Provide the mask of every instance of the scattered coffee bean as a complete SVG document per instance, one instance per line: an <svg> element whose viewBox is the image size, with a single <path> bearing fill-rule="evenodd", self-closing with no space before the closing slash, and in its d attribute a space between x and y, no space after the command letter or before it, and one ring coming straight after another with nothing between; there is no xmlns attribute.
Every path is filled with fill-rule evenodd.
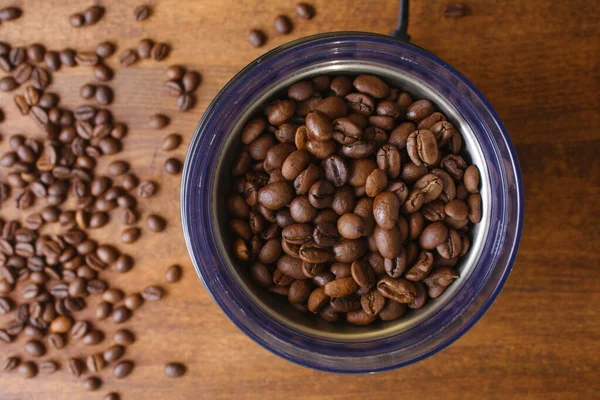
<svg viewBox="0 0 600 400"><path fill-rule="evenodd" d="M156 61L161 61L165 59L168 55L170 50L169 46L165 43L155 43L151 50L151 57Z"/></svg>
<svg viewBox="0 0 600 400"><path fill-rule="evenodd" d="M77 358L69 358L67 361L67 369L71 375L75 377L79 377L83 373L84 367L84 362Z"/></svg>
<svg viewBox="0 0 600 400"><path fill-rule="evenodd" d="M9 21L14 20L18 18L22 15L22 12L20 8L12 6L8 7L7 7L0 9L0 21Z"/></svg>
<svg viewBox="0 0 600 400"><path fill-rule="evenodd" d="M130 244L135 242L140 237L141 233L141 232L140 228L135 227L131 227L126 229L122 231L121 236L121 241L124 243Z"/></svg>
<svg viewBox="0 0 600 400"><path fill-rule="evenodd" d="M274 22L274 26L276 31L281 34L287 34L291 32L292 28L292 24L290 20L287 16L283 15L280 15L275 18Z"/></svg>
<svg viewBox="0 0 600 400"><path fill-rule="evenodd" d="M163 295L163 289L158 286L149 286L147 287L141 291L141 294L144 300L149 301L156 301L161 299Z"/></svg>
<svg viewBox="0 0 600 400"><path fill-rule="evenodd" d="M116 46L112 43L107 41L106 41L99 43L96 47L96 53L100 58L104 59L109 57L114 54L116 50Z"/></svg>
<svg viewBox="0 0 600 400"><path fill-rule="evenodd" d="M145 5L141 5L137 7L136 7L134 11L134 19L137 21L143 21L147 19L150 15L151 13L151 8Z"/></svg>
<svg viewBox="0 0 600 400"><path fill-rule="evenodd" d="M111 392L107 394L106 394L103 400L119 400L121 399L119 394L115 392Z"/></svg>
<svg viewBox="0 0 600 400"><path fill-rule="evenodd" d="M182 141L182 139L181 135L173 133L169 135L164 138L161 146L162 150L166 151L170 151L175 149L178 148Z"/></svg>
<svg viewBox="0 0 600 400"><path fill-rule="evenodd" d="M153 114L149 119L148 124L151 128L156 129L161 129L165 127L170 123L170 119L165 115L161 114Z"/></svg>
<svg viewBox="0 0 600 400"><path fill-rule="evenodd" d="M300 17L307 20L312 19L314 16L314 10L312 6L306 3L296 3L296 11L299 17Z"/></svg>
<svg viewBox="0 0 600 400"><path fill-rule="evenodd" d="M174 158L170 158L165 161L164 168L167 173L174 175L179 174L181 170L182 165L180 161L178 159Z"/></svg>
<svg viewBox="0 0 600 400"><path fill-rule="evenodd" d="M84 388L88 391L94 391L98 390L101 386L102 385L102 381L98 377L94 376L89 376L91 377L87 377L84 381Z"/></svg>
<svg viewBox="0 0 600 400"><path fill-rule="evenodd" d="M19 374L20 375L26 379L28 379L36 376L38 372L38 369L35 363L28 361L24 362L23 362L18 366L17 370Z"/></svg>
<svg viewBox="0 0 600 400"><path fill-rule="evenodd" d="M59 367L59 366L56 362L49 360L47 361L43 361L39 363L38 368L38 369L40 373L45 375L49 375L57 371Z"/></svg>
<svg viewBox="0 0 600 400"><path fill-rule="evenodd" d="M86 25L92 25L96 23L101 19L104 14L104 8L99 6L92 6L87 9L83 12L84 20Z"/></svg>
<svg viewBox="0 0 600 400"><path fill-rule="evenodd" d="M165 364L164 371L166 376L170 378L179 377L185 374L186 370L186 368L183 364L174 362L169 363Z"/></svg>
<svg viewBox="0 0 600 400"><path fill-rule="evenodd" d="M182 273L182 268L178 265L173 265L168 268L166 273L165 274L165 281L168 283L173 283L177 282L181 279Z"/></svg>
<svg viewBox="0 0 600 400"><path fill-rule="evenodd" d="M122 357L125 352L125 347L122 345L117 344L110 347L103 352L101 356L103 361L107 364L110 364L118 360Z"/></svg>
<svg viewBox="0 0 600 400"><path fill-rule="evenodd" d="M163 218L155 214L152 214L148 216L146 221L148 229L153 232L162 232L166 227L166 220Z"/></svg>
<svg viewBox="0 0 600 400"><path fill-rule="evenodd" d="M468 10L466 5L461 3L449 3L444 7L443 12L444 17L449 18L459 18L468 15Z"/></svg>
<svg viewBox="0 0 600 400"><path fill-rule="evenodd" d="M133 333L126 329L118 329L114 334L113 338L115 342L116 343L123 346L127 346L133 343L135 339Z"/></svg>
<svg viewBox="0 0 600 400"><path fill-rule="evenodd" d="M125 361L121 361L116 364L113 369L113 376L118 379L122 379L126 377L131 373L134 368L134 364L132 361L126 360Z"/></svg>
<svg viewBox="0 0 600 400"><path fill-rule="evenodd" d="M266 39L265 35L262 31L258 30L253 30L249 32L248 40L252 46L256 47L260 47L265 44Z"/></svg>

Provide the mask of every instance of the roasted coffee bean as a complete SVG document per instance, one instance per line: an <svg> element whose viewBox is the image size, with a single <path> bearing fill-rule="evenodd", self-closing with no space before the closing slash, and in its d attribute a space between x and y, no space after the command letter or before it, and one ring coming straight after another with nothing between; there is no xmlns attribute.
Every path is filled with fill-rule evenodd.
<svg viewBox="0 0 600 400"><path fill-rule="evenodd" d="M167 224L165 219L155 214L150 214L147 218L146 220L148 229L153 232L162 232L166 228L166 224Z"/></svg>
<svg viewBox="0 0 600 400"><path fill-rule="evenodd" d="M92 330L85 334L82 338L82 342L87 345L94 345L99 343L103 341L104 339L104 335L101 331L97 330ZM113 316L114 318L114 313Z"/></svg>
<svg viewBox="0 0 600 400"><path fill-rule="evenodd" d="M194 92L198 87L200 83L200 74L196 71L186 71L181 80L182 85L185 92L188 93Z"/></svg>
<svg viewBox="0 0 600 400"><path fill-rule="evenodd" d="M348 213L343 215L338 219L337 224L337 230L341 236L347 239L357 239L364 235L365 231L365 223L362 217L352 213Z"/></svg>
<svg viewBox="0 0 600 400"><path fill-rule="evenodd" d="M110 364L118 360L123 356L125 352L125 347L122 345L118 344L110 347L103 352L101 356L98 354L103 360L106 364Z"/></svg>
<svg viewBox="0 0 600 400"><path fill-rule="evenodd" d="M131 66L139 61L139 57L140 57L136 51L132 49L125 49L119 56L119 62L122 67L127 67Z"/></svg>
<svg viewBox="0 0 600 400"><path fill-rule="evenodd" d="M95 315L96 319L101 320L103 320L109 317L112 312L112 304L108 302L104 301L103 301L98 304L96 308Z"/></svg>
<svg viewBox="0 0 600 400"><path fill-rule="evenodd" d="M30 361L25 361L27 362L22 362L17 368L17 372L26 379L28 379L36 376L38 372L38 368L37 368L36 364Z"/></svg>
<svg viewBox="0 0 600 400"><path fill-rule="evenodd" d="M134 9L134 11L133 15L135 20L138 21L143 21L147 19L151 14L151 10L149 6L145 5L140 5Z"/></svg>
<svg viewBox="0 0 600 400"><path fill-rule="evenodd" d="M410 281L403 279L394 279L390 277L382 277L377 284L377 290L385 297L400 303L411 303L416 296L416 286Z"/></svg>
<svg viewBox="0 0 600 400"><path fill-rule="evenodd" d="M85 321L76 321L73 325L70 331L72 337L76 339L80 339L84 337L89 331L90 330L90 326L89 322Z"/></svg>
<svg viewBox="0 0 600 400"><path fill-rule="evenodd" d="M423 283L430 287L440 286L445 287L449 286L459 275L453 268L449 267L438 267L431 272L427 277L423 279Z"/></svg>
<svg viewBox="0 0 600 400"><path fill-rule="evenodd" d="M103 59L109 57L115 53L116 47L113 43L106 41L99 43L96 47L95 51L98 56L99 57Z"/></svg>
<svg viewBox="0 0 600 400"><path fill-rule="evenodd" d="M289 18L285 15L279 15L275 18L274 22L274 26L276 31L281 34L287 34L291 32L292 28L292 24Z"/></svg>
<svg viewBox="0 0 600 400"><path fill-rule="evenodd" d="M113 376L118 379L121 379L126 377L131 373L134 368L134 363L131 361L127 360L125 361L121 361L116 364L113 369Z"/></svg>
<svg viewBox="0 0 600 400"><path fill-rule="evenodd" d="M171 151L177 148L178 148L182 141L182 139L181 135L173 133L165 137L162 142L161 148L165 151Z"/></svg>
<svg viewBox="0 0 600 400"><path fill-rule="evenodd" d="M422 248L430 250L442 244L446 239L448 235L448 230L443 222L434 222L424 228L423 232L421 234L419 241Z"/></svg>
<svg viewBox="0 0 600 400"><path fill-rule="evenodd" d="M121 241L124 243L129 243L127 244L134 243L138 239L141 234L141 230L139 228L135 227L131 227L126 229L122 231L121 236Z"/></svg>
<svg viewBox="0 0 600 400"><path fill-rule="evenodd" d="M384 98L388 97L390 89L388 85L379 78L375 76L371 75L360 75L354 80L353 84L356 89L361 92L376 98Z"/></svg>
<svg viewBox="0 0 600 400"><path fill-rule="evenodd" d="M351 273L352 277L359 286L367 290L374 286L375 282L375 274L373 270L368 262L364 260L356 261L352 262Z"/></svg>
<svg viewBox="0 0 600 400"><path fill-rule="evenodd" d="M123 346L127 346L133 343L135 339L133 333L126 329L120 329L115 332L115 333L113 337L114 341L118 344Z"/></svg>
<svg viewBox="0 0 600 400"><path fill-rule="evenodd" d="M165 274L165 281L168 283L173 283L177 282L181 279L182 273L182 268L178 265L171 265L167 270Z"/></svg>
<svg viewBox="0 0 600 400"><path fill-rule="evenodd" d="M125 297L124 302L125 307L132 311L137 309L142 306L144 302L144 298L138 293L133 293Z"/></svg>
<svg viewBox="0 0 600 400"><path fill-rule="evenodd" d="M254 29L250 31L248 38L249 43L253 46L256 47L261 47L266 42L266 38L264 33L262 31Z"/></svg>
<svg viewBox="0 0 600 400"><path fill-rule="evenodd" d="M156 301L161 299L164 293L162 288L158 286L152 285L154 286L149 286L142 290L141 294L144 300L149 301Z"/></svg>
<svg viewBox="0 0 600 400"><path fill-rule="evenodd" d="M46 349L43 343L37 340L30 340L25 343L24 349L30 356L35 357L40 357L44 355L46 353Z"/></svg>
<svg viewBox="0 0 600 400"><path fill-rule="evenodd" d="M69 358L67 361L67 369L71 375L75 377L79 377L83 373L84 367L84 362L77 358Z"/></svg>
<svg viewBox="0 0 600 400"><path fill-rule="evenodd" d="M113 320L117 323L122 323L126 321L130 318L132 314L130 310L124 306L120 306L115 309L112 314Z"/></svg>
<svg viewBox="0 0 600 400"><path fill-rule="evenodd" d="M170 158L165 161L164 168L166 172L173 175L175 174L179 174L181 170L182 166L181 162L178 159L174 158Z"/></svg>
<svg viewBox="0 0 600 400"><path fill-rule="evenodd" d="M47 341L50 346L56 349L62 349L65 345L66 344L65 340L62 335L54 333L49 335L48 336Z"/></svg>
<svg viewBox="0 0 600 400"><path fill-rule="evenodd" d="M53 361L49 360L48 361L44 361L40 362L38 366L39 372L45 375L49 375L53 373L58 370L59 367L57 363Z"/></svg>
<svg viewBox="0 0 600 400"><path fill-rule="evenodd" d="M164 371L166 377L173 378L183 376L186 372L186 368L183 364L175 362L172 362L165 364Z"/></svg>
<svg viewBox="0 0 600 400"><path fill-rule="evenodd" d="M89 391L95 391L99 389L102 384L102 382L99 377L94 376L90 376L85 379L83 384L85 389Z"/></svg>
<svg viewBox="0 0 600 400"><path fill-rule="evenodd" d="M361 301L362 310L368 315L374 316L379 315L384 308L386 303L386 299L377 291L371 291L366 294L361 296Z"/></svg>
<svg viewBox="0 0 600 400"><path fill-rule="evenodd" d="M17 357L13 356L12 356L5 359L2 364L2 370L5 372L9 372L14 370L18 367L21 362L21 359Z"/></svg>
<svg viewBox="0 0 600 400"><path fill-rule="evenodd" d="M169 46L165 43L157 43L155 44L154 44L151 50L151 56L153 60L157 61L161 61L165 59L168 55L170 51L170 50Z"/></svg>
<svg viewBox="0 0 600 400"><path fill-rule="evenodd" d="M328 283L323 287L326 295L333 298L339 298L348 296L355 292L358 288L357 284L352 277L347 277L343 278L340 278Z"/></svg>
<svg viewBox="0 0 600 400"><path fill-rule="evenodd" d="M305 262L312 263L320 263L332 261L333 256L330 248L324 248L319 246L315 243L311 241L301 245L299 252L300 259Z"/></svg>
<svg viewBox="0 0 600 400"><path fill-rule="evenodd" d="M11 91L17 88L19 85L12 76L7 76L0 79L0 91L7 92Z"/></svg>
<svg viewBox="0 0 600 400"><path fill-rule="evenodd" d="M377 317L374 315L367 314L366 312L362 310L352 311L347 313L346 318L347 322L356 325L363 326L368 325L374 322Z"/></svg>
<svg viewBox="0 0 600 400"><path fill-rule="evenodd" d="M104 8L100 6L93 6L88 8L83 12L84 20L86 25L92 25L96 23L101 19L104 14Z"/></svg>
<svg viewBox="0 0 600 400"><path fill-rule="evenodd" d="M421 251L415 264L407 271L405 275L406 279L413 281L420 281L428 275L432 268L433 264L433 254L429 252L425 251Z"/></svg>
<svg viewBox="0 0 600 400"><path fill-rule="evenodd" d="M121 399L119 394L114 392L111 392L104 396L103 400L119 400Z"/></svg>
<svg viewBox="0 0 600 400"><path fill-rule="evenodd" d="M333 250L335 261L342 262L352 262L362 257L366 254L367 248L367 244L365 240L361 238L362 239L344 239L339 241L333 248Z"/></svg>

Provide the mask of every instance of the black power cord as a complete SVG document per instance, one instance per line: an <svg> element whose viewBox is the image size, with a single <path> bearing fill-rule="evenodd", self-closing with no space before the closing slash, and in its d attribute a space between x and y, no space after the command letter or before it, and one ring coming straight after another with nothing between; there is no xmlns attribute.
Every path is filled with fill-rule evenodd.
<svg viewBox="0 0 600 400"><path fill-rule="evenodd" d="M390 35L404 41L410 41L410 36L407 31L408 30L409 8L409 0L399 0L399 10L396 29L392 30L390 33Z"/></svg>

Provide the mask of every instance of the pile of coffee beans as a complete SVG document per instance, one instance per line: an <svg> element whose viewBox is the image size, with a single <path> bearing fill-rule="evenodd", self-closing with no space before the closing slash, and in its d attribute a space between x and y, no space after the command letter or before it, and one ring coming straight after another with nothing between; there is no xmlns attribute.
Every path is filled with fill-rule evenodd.
<svg viewBox="0 0 600 400"><path fill-rule="evenodd" d="M461 133L428 99L416 99L374 75L344 76L321 75L294 83L288 88L287 97L274 100L264 110L264 115L257 115L246 123L241 134L242 148L232 166L233 186L226 202L231 217L230 228L236 237L232 251L238 259L247 262L249 276L259 287L286 298L296 310L315 314L330 322L343 320L356 325L368 325L379 319L384 321L397 320L410 309L420 309L431 299L439 297L460 274L455 267L470 248L470 227L481 220L481 201L478 169L464 158Z"/></svg>
<svg viewBox="0 0 600 400"><path fill-rule="evenodd" d="M273 24L274 28L277 33L282 35L289 34L293 28L293 24L291 20L287 15L282 14L275 17ZM255 47L261 47L267 42L267 36L264 31L258 29L254 29L249 32L248 40L251 45ZM296 12L299 18L307 20L312 19L315 14L314 8L310 5L306 3L296 3Z"/></svg>
<svg viewBox="0 0 600 400"><path fill-rule="evenodd" d="M128 162L118 154L123 150L122 140L128 133L127 125L115 119L110 108L115 95L109 84L116 73L103 62L116 53L117 44L103 40L92 50L48 50L39 43L15 47L0 41L0 68L8 74L0 78L0 92L14 92L13 101L20 114L31 118L39 129L35 132L5 134L9 149L0 155L0 207L12 200L20 213L0 216L0 346L25 338L20 355L4 352L0 371L17 373L26 378L51 374L61 369L80 379L85 390L96 391L102 387L102 374L109 369L116 378L125 378L136 368L127 347L134 341L134 334L127 328L119 329L112 338L107 337L102 327L106 323L125 325L145 303L162 300L168 293L162 284L150 284L137 292L125 293L111 282L111 275L128 272L135 266L134 258L126 252L93 239L89 233L112 223L123 227L120 240L135 255L135 243L145 230L158 233L166 230L167 222L162 216L151 212L151 199L159 189L159 182L138 177ZM64 67L88 66L92 69L94 81L80 87L79 95L85 102L71 109L62 106L60 97L49 89L53 83L52 73ZM177 108L186 112L195 104L193 95L200 83L200 74L172 65L166 70L170 80L181 87ZM145 57L161 62L169 55L170 46L144 38L137 50L125 50L119 57L122 67L129 67ZM76 27L98 23L104 14L103 7L93 6L70 17L71 24ZM166 153L177 149L183 141L180 135L171 132L158 144ZM148 118L148 128L163 130L171 120L161 113ZM165 365L166 377L179 377L187 371L182 363L170 362ZM182 267L174 265L165 269L165 282L171 284L181 280ZM169 174L178 174L182 167L178 157L169 157L163 167ZM0 22L20 17L20 10L10 7L0 10ZM111 155L113 160L100 172L96 166L99 159ZM136 9L135 18L139 21L148 18L149 10ZM60 355L68 347L77 349L80 355L68 357ZM104 351L90 353L88 346L105 343ZM81 311L91 307L94 303L90 318L82 318ZM137 206L145 201L148 212L144 217ZM119 399L119 394L108 393L106 398ZM5 119L4 113L0 109L0 123ZM52 359L47 358L48 348L52 350Z"/></svg>

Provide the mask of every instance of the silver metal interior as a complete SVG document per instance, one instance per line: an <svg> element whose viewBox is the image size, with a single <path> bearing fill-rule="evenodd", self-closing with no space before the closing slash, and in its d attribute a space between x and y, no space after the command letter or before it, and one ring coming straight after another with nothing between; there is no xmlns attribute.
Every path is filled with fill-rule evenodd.
<svg viewBox="0 0 600 400"><path fill-rule="evenodd" d="M267 315L302 334L333 341L369 341L389 337L409 329L427 319L441 310L456 294L472 272L475 261L479 258L482 251L483 239L490 226L489 218L491 205L488 170L479 145L470 127L458 112L447 100L425 83L400 71L377 65L352 60L323 63L298 71L294 75L275 83L257 95L257 101L240 112L238 121L227 140L217 164L216 170L217 176L214 180L212 217L215 222L214 231L227 268L249 299L260 307ZM438 299L430 300L424 308L410 312L397 321L385 322L379 321L367 327L358 327L345 323L331 324L315 316L297 312L288 304L286 299L258 288L251 282L247 270L247 265L238 261L231 253L233 237L228 228L229 217L225 205L224 197L230 193L231 183L230 171L235 157L241 146L239 135L245 121L279 93L284 93L288 86L298 80L321 74L355 75L361 73L374 74L383 77L391 84L411 94L415 98L424 98L432 100L436 105L460 131L463 136L464 145L471 161L478 167L481 175L482 221L472 230L472 241L469 253L457 266L461 276Z"/></svg>

